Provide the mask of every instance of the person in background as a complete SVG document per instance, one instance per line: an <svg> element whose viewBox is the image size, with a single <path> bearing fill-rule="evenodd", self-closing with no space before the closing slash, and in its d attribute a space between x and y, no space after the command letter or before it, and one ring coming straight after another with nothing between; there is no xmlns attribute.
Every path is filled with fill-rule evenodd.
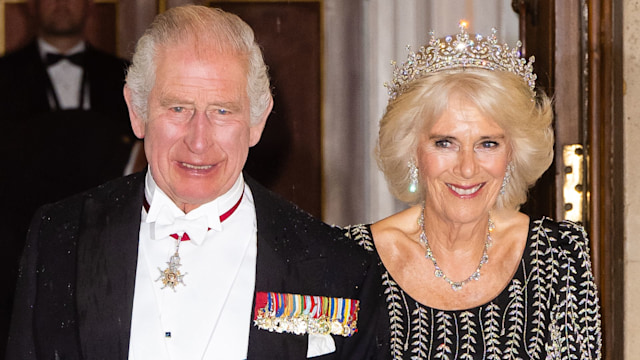
<svg viewBox="0 0 640 360"><path fill-rule="evenodd" d="M208 7L192 5L172 8L158 16L138 42L124 90L134 133L144 141L149 170L110 182L89 191L41 208L32 222L22 263L6 359L298 359L317 357L324 359L366 359L376 351L372 340L365 335L373 302L359 300L379 293L379 273L371 255L343 236L343 230L325 224L262 187L242 172L250 147L258 142L273 105L267 68L251 28L236 15Z"/></svg>
<svg viewBox="0 0 640 360"><path fill-rule="evenodd" d="M598 294L591 268L588 237L582 226L568 221L555 221L547 217L531 218L518 210L526 200L528 190L551 164L553 156L552 108L550 99L540 90L535 89L534 59L522 59L518 49L498 43L495 32L488 36L470 35L463 24L459 33L443 38L434 37L416 53L410 51L407 61L395 68L393 81L386 85L391 99L381 120L376 156L393 194L411 207L371 225L354 226L347 229L347 234L379 257L384 295L379 310L386 323L377 333L383 358L404 359L601 359L601 333Z"/></svg>
<svg viewBox="0 0 640 360"><path fill-rule="evenodd" d="M122 92L127 61L97 49L84 39L84 27L92 4L91 0L30 0L28 4L35 28L36 37L24 47L11 52L0 58L0 106L3 110L0 127L3 137L0 152L7 171L0 179L0 200L4 205L0 211L0 224L3 228L1 270L7 277L7 289L0 297L0 353L4 351L20 251L23 247L29 222L38 206L89 188L124 174L135 138L130 129L128 115Z"/></svg>
<svg viewBox="0 0 640 360"><path fill-rule="evenodd" d="M92 110L110 115L116 121L128 123L127 110L121 91L128 62L115 56L97 49L86 40L84 31L85 23L92 5L92 0L30 0L29 7L36 29L36 38L23 47L7 54L0 59L0 68L3 82L0 88L2 96L0 100L6 113L13 119L19 116L63 110Z"/></svg>

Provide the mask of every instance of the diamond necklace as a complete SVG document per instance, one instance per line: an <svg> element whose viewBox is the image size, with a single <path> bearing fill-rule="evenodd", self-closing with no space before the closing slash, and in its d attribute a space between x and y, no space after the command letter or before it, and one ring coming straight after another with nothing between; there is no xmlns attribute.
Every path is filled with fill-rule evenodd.
<svg viewBox="0 0 640 360"><path fill-rule="evenodd" d="M491 233L494 229L494 224L490 216L488 220L488 229L481 259L476 269L467 279L457 282L450 279L438 265L435 257L434 257L425 233L424 220L424 206L423 204L421 215L418 222L421 227L420 242L426 246L425 257L431 260L435 268L434 274L437 278L441 278L447 282L455 292L456 291L461 290L464 285L473 280L480 280L480 271L483 265L487 263L489 258L488 255L488 250L492 244L492 240Z"/></svg>

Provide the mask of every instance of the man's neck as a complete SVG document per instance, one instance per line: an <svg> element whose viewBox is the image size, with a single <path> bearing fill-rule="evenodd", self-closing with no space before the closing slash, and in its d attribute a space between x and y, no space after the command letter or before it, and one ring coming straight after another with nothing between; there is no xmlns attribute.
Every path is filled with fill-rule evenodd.
<svg viewBox="0 0 640 360"><path fill-rule="evenodd" d="M49 44L56 48L61 54L65 54L76 45L83 40L82 34L74 35L69 35L61 36L46 34L41 34L40 37Z"/></svg>

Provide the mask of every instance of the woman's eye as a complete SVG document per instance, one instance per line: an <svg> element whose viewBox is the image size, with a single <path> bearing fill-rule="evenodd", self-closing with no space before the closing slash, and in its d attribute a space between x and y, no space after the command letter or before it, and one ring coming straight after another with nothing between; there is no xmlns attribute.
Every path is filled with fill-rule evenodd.
<svg viewBox="0 0 640 360"><path fill-rule="evenodd" d="M480 144L481 148L488 149L497 147L499 145L498 142L494 141L485 141Z"/></svg>

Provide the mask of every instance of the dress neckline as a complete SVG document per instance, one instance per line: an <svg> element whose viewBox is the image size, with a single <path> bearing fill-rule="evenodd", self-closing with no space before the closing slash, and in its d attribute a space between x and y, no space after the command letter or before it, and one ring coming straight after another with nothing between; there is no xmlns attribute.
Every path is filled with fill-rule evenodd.
<svg viewBox="0 0 640 360"><path fill-rule="evenodd" d="M497 296L482 304L468 308L462 309L442 309L424 304L416 300L400 286L386 267L379 254L375 245L375 241L371 241L374 252L379 263L383 267L384 271L397 287L406 299L406 300L410 300L416 304L416 307L421 307L426 309L430 309L436 312L456 313L460 313L484 308L493 303L505 303L509 301L509 290L513 283L514 279L520 279L524 282L526 281L524 272L525 270L525 264L530 263L530 252L527 251L531 246L533 240L532 231L537 221L532 220L529 216L529 222L526 242L517 268L512 277L500 291ZM369 224L369 231L371 234L371 229ZM543 221L544 217L540 219Z"/></svg>

